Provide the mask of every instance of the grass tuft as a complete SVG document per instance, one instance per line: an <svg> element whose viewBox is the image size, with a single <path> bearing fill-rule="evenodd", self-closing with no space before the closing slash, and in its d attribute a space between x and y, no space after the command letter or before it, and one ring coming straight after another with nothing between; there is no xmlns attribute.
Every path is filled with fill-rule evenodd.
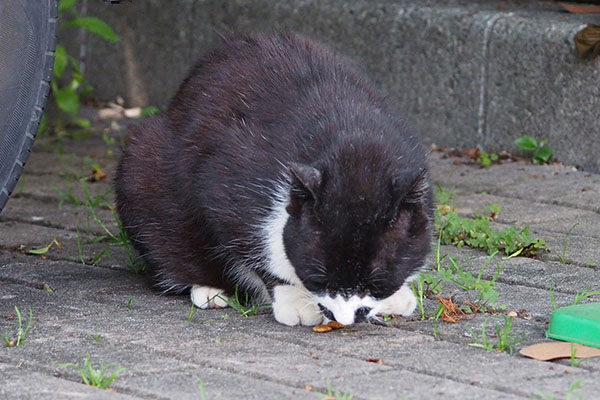
<svg viewBox="0 0 600 400"><path fill-rule="evenodd" d="M501 352L507 351L512 354L515 346L523 340L522 338L518 338L510 334L512 327L513 318L508 316L504 316L504 327L502 330L497 323L495 327L497 341L495 344L490 341L489 340L486 333L486 327L488 320L493 316L489 316L484 321L480 337L474 332L472 328L468 328L473 338L478 342L469 344L470 346L482 348L489 351L495 350Z"/></svg>
<svg viewBox="0 0 600 400"><path fill-rule="evenodd" d="M232 309L238 312L245 317L252 316L256 316L261 308L272 306L268 303L259 303L251 296L247 293L246 291L242 300L239 295L238 287L236 284L234 295L232 298L216 295L228 304Z"/></svg>
<svg viewBox="0 0 600 400"><path fill-rule="evenodd" d="M77 370L81 376L84 384L100 388L105 389L112 383L114 379L126 369L116 364L110 364L105 366L101 364L98 369L93 368L88 354L84 359L84 364L83 368L74 363L64 363L60 365L63 368L71 367ZM109 369L115 369L109 376Z"/></svg>
<svg viewBox="0 0 600 400"><path fill-rule="evenodd" d="M33 316L31 307L29 307L29 319L26 326L23 328L23 322L21 313L18 307L16 306L14 307L17 318L18 325L15 339L11 339L8 333L8 327L5 327L4 331L5 335L5 342L8 347L21 346L24 342L31 327L33 323Z"/></svg>

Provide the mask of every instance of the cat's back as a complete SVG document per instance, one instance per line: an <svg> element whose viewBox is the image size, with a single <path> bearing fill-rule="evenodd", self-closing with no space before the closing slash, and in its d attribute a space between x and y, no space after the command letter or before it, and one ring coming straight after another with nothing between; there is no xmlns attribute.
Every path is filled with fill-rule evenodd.
<svg viewBox="0 0 600 400"><path fill-rule="evenodd" d="M300 101L307 89L326 82L336 81L336 75L348 75L349 71L338 58L323 46L298 35L281 33L273 34L258 33L235 37L224 41L219 47L209 52L201 58L184 81L169 106L169 111L175 118L202 110L208 116L219 118L236 117L273 116Z"/></svg>

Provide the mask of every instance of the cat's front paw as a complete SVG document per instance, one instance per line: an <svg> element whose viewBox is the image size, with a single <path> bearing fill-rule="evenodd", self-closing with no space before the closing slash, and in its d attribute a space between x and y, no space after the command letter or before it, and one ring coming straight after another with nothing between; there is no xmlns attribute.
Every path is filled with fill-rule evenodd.
<svg viewBox="0 0 600 400"><path fill-rule="evenodd" d="M305 289L290 285L282 285L274 287L273 298L272 306L275 319L280 323L291 326L300 325L307 325L309 326L316 325L322 322L324 317L316 303L312 299L312 294Z"/></svg>
<svg viewBox="0 0 600 400"><path fill-rule="evenodd" d="M405 316L407 317L411 315L417 306L417 301L415 296L409 285L405 284L392 295L378 302L377 306L372 309L370 315L381 315L388 316L393 314Z"/></svg>
<svg viewBox="0 0 600 400"><path fill-rule="evenodd" d="M222 289L215 288L213 287L196 285L194 284L191 289L190 293L192 303L197 307L202 309L213 308L223 308L228 306L227 301L226 303L227 298L224 293Z"/></svg>

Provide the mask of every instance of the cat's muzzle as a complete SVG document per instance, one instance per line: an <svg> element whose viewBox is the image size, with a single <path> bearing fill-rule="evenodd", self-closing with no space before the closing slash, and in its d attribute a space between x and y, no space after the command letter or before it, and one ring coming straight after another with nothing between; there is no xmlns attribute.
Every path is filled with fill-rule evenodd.
<svg viewBox="0 0 600 400"><path fill-rule="evenodd" d="M360 307L355 311L354 315L354 319L353 323L366 322L368 319L368 315L373 308L367 307ZM337 321L333 312L326 307L319 303L318 305L321 311L326 318L333 321ZM348 325L350 324L345 324Z"/></svg>

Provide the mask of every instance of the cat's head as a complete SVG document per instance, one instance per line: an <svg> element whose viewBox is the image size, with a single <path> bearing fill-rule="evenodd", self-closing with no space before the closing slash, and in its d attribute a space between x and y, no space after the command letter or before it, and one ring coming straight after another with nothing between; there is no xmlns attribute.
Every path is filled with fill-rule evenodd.
<svg viewBox="0 0 600 400"><path fill-rule="evenodd" d="M290 165L291 191L287 211L289 215L284 231L284 242L287 255L302 283L311 293L326 317L344 324L352 324L381 313L388 315L393 313L406 315L412 313L415 303L413 293L401 287L422 266L430 247L432 223L432 196L425 162L415 164L412 169L399 170L391 165L374 162L351 166L339 159L335 167L294 164Z"/></svg>

